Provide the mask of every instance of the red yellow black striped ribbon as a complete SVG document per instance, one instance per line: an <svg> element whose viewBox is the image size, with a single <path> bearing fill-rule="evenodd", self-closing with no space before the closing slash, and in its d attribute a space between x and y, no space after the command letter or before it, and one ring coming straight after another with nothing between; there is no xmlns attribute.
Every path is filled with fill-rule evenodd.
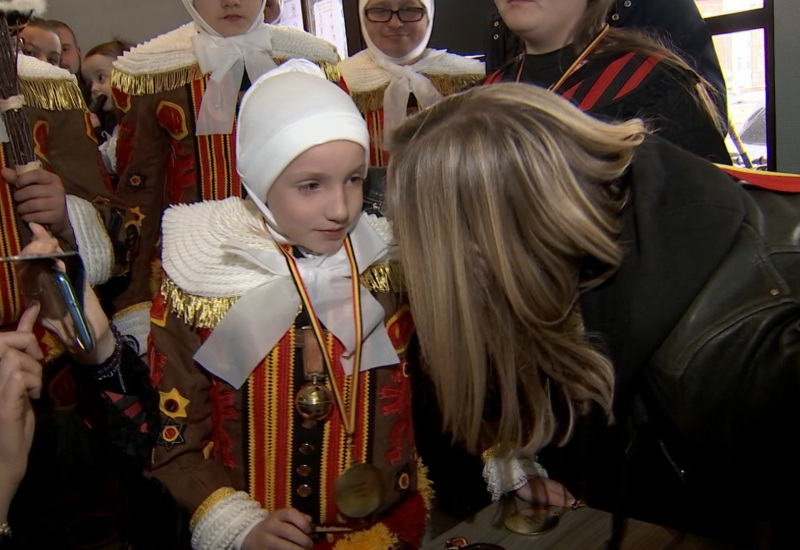
<svg viewBox="0 0 800 550"><path fill-rule="evenodd" d="M350 438L353 436L356 424L356 413L357 409L361 359L363 328L361 309L360 284L358 274L358 268L349 235L344 241L344 245L350 265L355 332L355 347L350 398L351 405L348 411L340 389L335 380L332 362L320 324L309 298L307 290L298 270L289 246L280 246L281 250L286 258L293 278L305 308L309 315L313 330L322 352L327 374L332 386L336 404L341 416L346 435Z"/></svg>

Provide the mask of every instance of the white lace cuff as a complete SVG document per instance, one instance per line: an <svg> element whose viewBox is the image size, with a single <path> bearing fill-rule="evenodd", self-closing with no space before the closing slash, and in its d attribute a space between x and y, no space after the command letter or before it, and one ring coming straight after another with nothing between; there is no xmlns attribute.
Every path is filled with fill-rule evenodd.
<svg viewBox="0 0 800 550"><path fill-rule="evenodd" d="M192 532L191 545L194 550L239 550L246 534L258 523L264 520L268 515L267 511L261 508L259 503L251 498L246 492L238 491L215 503L197 522Z"/></svg>
<svg viewBox="0 0 800 550"><path fill-rule="evenodd" d="M536 461L536 457L529 458L507 457L500 458L491 456L484 466L483 477L487 484L487 489L492 495L492 501L497 501L507 492L515 491L525 485L528 480L534 477L548 477L546 469Z"/></svg>
<svg viewBox="0 0 800 550"><path fill-rule="evenodd" d="M114 263L114 255L111 242L101 218L98 212L90 202L72 195L66 195L66 202L69 221L74 233L78 250L84 265L86 279L91 287L106 282L111 276Z"/></svg>
<svg viewBox="0 0 800 550"><path fill-rule="evenodd" d="M153 302L143 302L117 312L112 319L121 335L134 337L138 345L138 355L141 356L147 354L148 344L148 338L150 330L150 309Z"/></svg>

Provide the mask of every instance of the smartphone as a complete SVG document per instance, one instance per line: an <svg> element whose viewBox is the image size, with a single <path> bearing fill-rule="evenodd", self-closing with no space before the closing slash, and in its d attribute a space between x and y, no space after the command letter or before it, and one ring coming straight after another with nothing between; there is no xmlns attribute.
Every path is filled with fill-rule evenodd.
<svg viewBox="0 0 800 550"><path fill-rule="evenodd" d="M77 295L69 278L66 274L56 269L52 269L52 274L55 285L61 296L73 322L74 329L77 343L83 352L91 352L94 348L94 343L90 328L83 312L82 302L81 298Z"/></svg>
<svg viewBox="0 0 800 550"><path fill-rule="evenodd" d="M83 351L88 352L94 350L94 344L92 334L84 314L82 304L82 292L77 292L71 281L75 281L78 289L83 290L83 271L80 258L75 251L41 254L0 257L0 262L14 262L22 265L19 271L22 287L27 283L32 285L36 288L44 290L43 286L53 286L57 292L46 292L42 293L37 290L33 293L38 295L43 308L51 308L52 314L59 318L64 314L64 307L72 320L77 344ZM55 259L63 260L68 270L72 273L72 277L57 269L54 264Z"/></svg>

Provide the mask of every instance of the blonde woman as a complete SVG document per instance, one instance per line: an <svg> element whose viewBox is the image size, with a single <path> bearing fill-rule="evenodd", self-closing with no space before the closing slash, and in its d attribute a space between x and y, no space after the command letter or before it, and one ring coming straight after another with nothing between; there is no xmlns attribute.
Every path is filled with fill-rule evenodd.
<svg viewBox="0 0 800 550"><path fill-rule="evenodd" d="M575 495L591 505L689 529L707 530L736 521L744 534L754 515L783 513L773 506L757 511L742 509L742 498L777 503L792 498L775 494L789 475L787 447L797 451L797 373L800 369L800 288L790 270L798 267L797 197L745 189L710 164L648 133L640 120L612 124L600 123L548 91L520 84L498 84L451 96L398 129L387 178L387 204L398 242L425 364L436 388L445 428L472 452L492 451L484 474L496 498L507 491L542 489L534 480L550 475L542 501L567 506ZM730 483L740 475L745 447L749 467L769 463L755 484Z"/></svg>

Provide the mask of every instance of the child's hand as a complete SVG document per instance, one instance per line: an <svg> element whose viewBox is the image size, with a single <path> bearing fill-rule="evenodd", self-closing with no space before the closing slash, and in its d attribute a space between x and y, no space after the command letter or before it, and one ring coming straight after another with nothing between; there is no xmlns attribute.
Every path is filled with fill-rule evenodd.
<svg viewBox="0 0 800 550"><path fill-rule="evenodd" d="M73 242L74 238L67 214L65 190L60 179L57 175L42 169L35 170L19 175L13 169L2 168L2 177L15 189L13 197L17 204L17 213L25 221L29 223L33 222L49 226L53 233L67 242Z"/></svg>
<svg viewBox="0 0 800 550"><path fill-rule="evenodd" d="M311 528L311 518L293 508L285 508L273 512L264 520L255 526L246 537L242 546L242 550L296 550L312 548L313 542L309 536Z"/></svg>

